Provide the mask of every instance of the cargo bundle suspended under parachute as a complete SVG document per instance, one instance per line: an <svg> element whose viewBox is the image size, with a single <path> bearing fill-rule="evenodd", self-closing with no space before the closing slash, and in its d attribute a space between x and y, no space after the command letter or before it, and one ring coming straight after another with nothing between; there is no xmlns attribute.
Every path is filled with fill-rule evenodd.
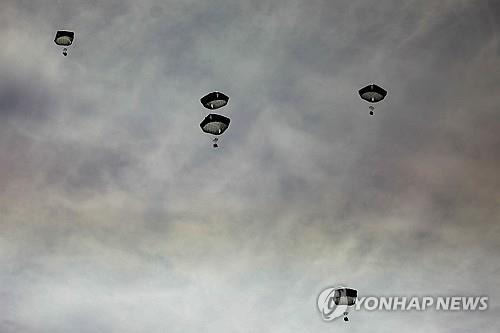
<svg viewBox="0 0 500 333"><path fill-rule="evenodd" d="M371 103L376 103L384 99L387 94L387 91L375 84L371 84L359 90L359 94L362 99L367 101ZM369 107L370 111L370 115L374 115L374 106L370 105Z"/></svg>
<svg viewBox="0 0 500 333"><path fill-rule="evenodd" d="M335 290L333 299L335 304L338 306L339 305L344 305L348 307L351 307L355 305L357 297L357 291L356 289L348 288L337 288ZM348 316L347 318L348 312L347 308L344 314L344 321L349 321Z"/></svg>
<svg viewBox="0 0 500 333"><path fill-rule="evenodd" d="M218 136L224 133L229 126L230 119L224 116L217 114L210 114L199 124L203 132L216 136ZM213 147L218 149L218 138L216 137L213 140Z"/></svg>
<svg viewBox="0 0 500 333"><path fill-rule="evenodd" d="M60 30L61 31L57 31L54 41L57 45L65 47L63 49L62 55L67 56L67 47L71 45L72 45L74 38L74 32L70 31Z"/></svg>
<svg viewBox="0 0 500 333"><path fill-rule="evenodd" d="M201 98L200 100L204 107L208 109L217 109L223 107L228 103L229 97L226 95L220 92L215 91L208 94Z"/></svg>

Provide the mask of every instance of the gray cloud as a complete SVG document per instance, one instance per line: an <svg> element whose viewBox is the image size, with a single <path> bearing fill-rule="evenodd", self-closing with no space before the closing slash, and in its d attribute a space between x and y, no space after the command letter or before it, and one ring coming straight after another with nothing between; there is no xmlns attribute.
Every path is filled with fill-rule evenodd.
<svg viewBox="0 0 500 333"><path fill-rule="evenodd" d="M494 333L498 314L496 280L499 269L499 141L498 130L499 6L492 1L383 1L378 3L313 1L235 2L217 0L200 3L189 1L98 2L6 1L0 5L1 79L0 88L0 309L0 332L29 332L193 332L197 331L270 332L350 330L456 332L478 329ZM348 283L364 294L485 294L490 296L491 309L484 313L354 313L351 324L323 323L313 305L322 287ZM198 125L207 112L198 101L203 94L216 88L231 96L226 110L233 122L221 141L222 149L214 152ZM376 106L376 117L368 117L366 103L357 97L357 88L374 81L389 89L388 98ZM76 39L66 59L52 40L58 28L75 29Z"/></svg>

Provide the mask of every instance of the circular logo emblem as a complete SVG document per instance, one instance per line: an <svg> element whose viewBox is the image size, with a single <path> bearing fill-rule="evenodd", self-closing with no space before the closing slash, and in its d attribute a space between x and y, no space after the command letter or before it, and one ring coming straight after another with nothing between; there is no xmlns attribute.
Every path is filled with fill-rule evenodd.
<svg viewBox="0 0 500 333"><path fill-rule="evenodd" d="M339 317L343 316L347 309L347 305L335 305L334 298L335 290L343 287L340 286L336 287L330 287L323 290L318 296L317 305L320 312L324 321L331 321Z"/></svg>

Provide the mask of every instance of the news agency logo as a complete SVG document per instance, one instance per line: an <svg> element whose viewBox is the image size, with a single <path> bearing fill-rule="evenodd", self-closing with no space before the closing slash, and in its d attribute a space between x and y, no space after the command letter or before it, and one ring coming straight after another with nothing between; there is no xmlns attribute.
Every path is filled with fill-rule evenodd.
<svg viewBox="0 0 500 333"><path fill-rule="evenodd" d="M400 311L404 312L408 311L424 311L431 310L438 311L465 312L484 311L488 310L489 304L489 300L488 296L378 296L358 297L356 292L356 296L351 292L349 301L349 290L355 290L340 286L338 287L329 287L325 289L318 295L317 306L323 320L326 321L332 321L344 315L344 320L348 321L347 316L349 312L353 310L378 311ZM343 297L350 302L342 301ZM347 290L347 295L344 291Z"/></svg>
<svg viewBox="0 0 500 333"><path fill-rule="evenodd" d="M359 298L355 308L357 310L362 309L368 311L425 311L431 309L437 311L461 311L465 312L470 311L484 311L488 309L488 296L425 296L421 297L415 296L410 297L402 296L383 296L375 297L371 296L369 297L363 297Z"/></svg>

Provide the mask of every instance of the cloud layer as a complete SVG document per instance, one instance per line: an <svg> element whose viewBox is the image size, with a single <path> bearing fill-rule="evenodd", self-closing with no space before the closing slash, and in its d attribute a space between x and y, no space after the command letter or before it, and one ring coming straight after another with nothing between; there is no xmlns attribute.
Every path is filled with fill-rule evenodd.
<svg viewBox="0 0 500 333"><path fill-rule="evenodd" d="M499 28L500 6L493 1L352 1L140 1L7 1L0 5L0 317L0 332L327 332L331 331L420 332L496 332L500 241L500 110L500 55ZM324 287L347 283L366 295L489 295L491 308L485 313L353 313L351 323L323 323L315 308L316 297ZM198 99L211 90L221 90L231 97L223 112L233 119L216 152L198 126L206 113ZM368 105L357 96L358 88L375 81L389 91L388 97L376 106L375 117L368 116ZM73 29L77 34L66 58L52 41L57 29Z"/></svg>

